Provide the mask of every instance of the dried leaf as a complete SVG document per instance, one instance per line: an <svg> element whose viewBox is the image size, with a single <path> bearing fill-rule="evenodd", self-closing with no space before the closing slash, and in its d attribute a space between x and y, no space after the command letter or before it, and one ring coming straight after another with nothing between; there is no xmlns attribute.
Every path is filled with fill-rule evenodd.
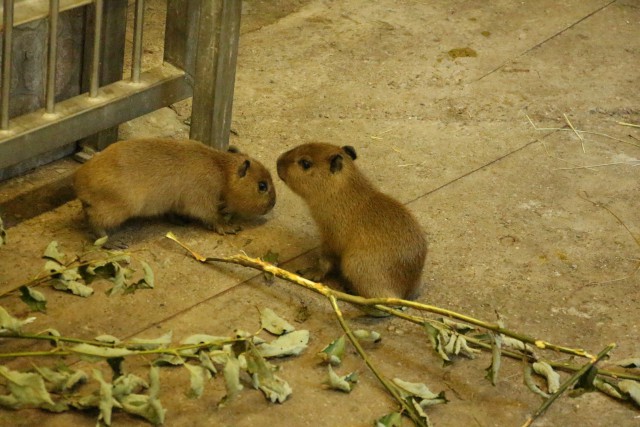
<svg viewBox="0 0 640 427"><path fill-rule="evenodd" d="M557 392L560 386L560 377L558 373L554 371L552 367L548 363L541 361L537 362L534 362L532 366L534 371L538 374L544 376L546 379L548 388L548 392L551 394Z"/></svg>
<svg viewBox="0 0 640 427"><path fill-rule="evenodd" d="M375 427L402 427L402 415L397 412L393 412L382 417L375 421Z"/></svg>
<svg viewBox="0 0 640 427"><path fill-rule="evenodd" d="M27 286L21 286L20 289L21 295L20 299L28 305L32 311L46 312L46 297L40 292L34 289Z"/></svg>
<svg viewBox="0 0 640 427"><path fill-rule="evenodd" d="M254 388L259 389L264 393L265 397L273 403L282 403L291 395L292 390L288 383L277 376L273 373L277 368L273 365L267 362L263 356L257 351L253 349L244 353L247 367L247 372L251 375Z"/></svg>
<svg viewBox="0 0 640 427"><path fill-rule="evenodd" d="M346 343L345 335L343 335L337 339L333 341L322 350L317 355L326 363L336 366L340 364L344 355Z"/></svg>
<svg viewBox="0 0 640 427"><path fill-rule="evenodd" d="M288 333L293 331L296 329L291 324L277 315L276 315L274 311L269 308L265 308L260 310L261 324L262 328L275 335L280 335Z"/></svg>
<svg viewBox="0 0 640 427"><path fill-rule="evenodd" d="M171 344L172 338L172 331L170 331L157 338L153 339L137 338L133 338L128 346L129 348L134 349L150 350L151 349L165 348Z"/></svg>
<svg viewBox="0 0 640 427"><path fill-rule="evenodd" d="M637 406L640 406L640 383L636 381L630 380L622 380L618 382L618 388L632 399Z"/></svg>
<svg viewBox="0 0 640 427"><path fill-rule="evenodd" d="M374 331L364 330L360 329L358 330L354 330L353 333L356 337L357 339L361 341L377 343L381 341L381 336L378 332Z"/></svg>
<svg viewBox="0 0 640 427"><path fill-rule="evenodd" d="M11 370L8 368L0 365L0 375L7 380L6 386L11 394L0 396L0 406L8 407L12 409L29 408L36 408L48 405L55 406L45 386L44 379L38 373L24 373Z"/></svg>
<svg viewBox="0 0 640 427"><path fill-rule="evenodd" d="M44 255L43 253L43 258L48 259L55 261L60 264L65 264L65 257L64 253L60 252L58 248L58 241L51 241L45 250Z"/></svg>
<svg viewBox="0 0 640 427"><path fill-rule="evenodd" d="M300 354L303 350L307 348L307 344L309 339L309 330L298 330L281 336L277 338L269 343L264 343L256 346L261 355L266 358L275 357L280 357Z"/></svg>
<svg viewBox="0 0 640 427"><path fill-rule="evenodd" d="M332 368L330 364L328 367L328 379L326 383L330 388L349 393L357 382L357 374L354 372L347 374L349 375L341 376L337 375Z"/></svg>
<svg viewBox="0 0 640 427"><path fill-rule="evenodd" d="M210 371L201 366L192 365L187 363L183 365L190 373L190 389L188 395L189 398L199 398L203 395L205 381L211 378L211 374Z"/></svg>
<svg viewBox="0 0 640 427"><path fill-rule="evenodd" d="M37 318L31 317L24 320L20 320L12 316L0 305L0 332L8 331L16 333L20 333L23 325L33 322Z"/></svg>

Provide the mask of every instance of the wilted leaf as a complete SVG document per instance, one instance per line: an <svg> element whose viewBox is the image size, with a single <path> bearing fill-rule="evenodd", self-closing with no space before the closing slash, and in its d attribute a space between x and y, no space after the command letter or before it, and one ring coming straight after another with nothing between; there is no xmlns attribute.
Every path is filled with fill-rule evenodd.
<svg viewBox="0 0 640 427"><path fill-rule="evenodd" d="M525 384L531 391L535 393L546 399L550 396L549 394L540 389L536 383L534 382L532 374L533 370L529 363L525 363L524 372L524 380Z"/></svg>
<svg viewBox="0 0 640 427"><path fill-rule="evenodd" d="M22 320L17 319L10 315L4 308L0 306L0 332L8 331L18 333L20 333L20 330L23 325L33 322L36 318L32 317Z"/></svg>
<svg viewBox="0 0 640 427"><path fill-rule="evenodd" d="M206 369L213 375L217 374L217 369L216 369L212 359L206 351L200 351L198 354L201 365Z"/></svg>
<svg viewBox="0 0 640 427"><path fill-rule="evenodd" d="M100 342L109 343L116 345L120 344L121 340L116 337L106 334L104 334L97 337L95 337L95 340Z"/></svg>
<svg viewBox="0 0 640 427"><path fill-rule="evenodd" d="M116 348L102 347L83 343L70 348L72 351L86 356L91 356L105 358L115 358L135 354L135 352L125 348Z"/></svg>
<svg viewBox="0 0 640 427"><path fill-rule="evenodd" d="M113 374L113 378L117 379L123 375L122 365L124 361L124 357L123 356L119 356L115 357L112 357L105 359L112 370Z"/></svg>
<svg viewBox="0 0 640 427"><path fill-rule="evenodd" d="M627 368L640 368L640 358L627 358L629 359L624 359L616 362L616 365Z"/></svg>
<svg viewBox="0 0 640 427"><path fill-rule="evenodd" d="M94 241L93 245L97 247L102 247L108 240L108 236L106 235L102 237L101 237Z"/></svg>
<svg viewBox="0 0 640 427"><path fill-rule="evenodd" d="M75 371L67 369L55 370L45 367L41 367L33 366L36 370L49 384L47 387L48 390L54 392L64 392L72 389L77 385L86 381L87 377L86 373L81 370Z"/></svg>
<svg viewBox="0 0 640 427"><path fill-rule="evenodd" d="M548 390L550 394L557 392L560 386L560 377L558 373L554 371L552 367L546 362L541 361L539 362L534 362L532 366L534 371L538 374L544 376L546 379L548 387Z"/></svg>
<svg viewBox="0 0 640 427"><path fill-rule="evenodd" d="M323 361L332 365L339 365L341 362L344 355L345 350L346 340L345 335L343 335L337 339L333 341L317 354Z"/></svg>
<svg viewBox="0 0 640 427"><path fill-rule="evenodd" d="M150 288L154 288L154 281L155 283L154 275L153 271L149 265L149 264L144 261L140 261L141 264L143 268L144 276L142 280L141 278L141 282L145 284L146 287ZM139 284L140 286L140 281Z"/></svg>
<svg viewBox="0 0 640 427"><path fill-rule="evenodd" d="M247 366L247 372L251 375L254 388L259 389L264 393L265 397L273 403L282 403L290 396L292 390L288 383L277 376L273 373L277 368L266 361L264 357L258 352L252 349L244 354Z"/></svg>
<svg viewBox="0 0 640 427"><path fill-rule="evenodd" d="M83 297L88 297L95 291L90 287L84 284L75 280L66 280L61 277L52 281L52 285L55 289L59 290L68 291L75 295Z"/></svg>
<svg viewBox="0 0 640 427"><path fill-rule="evenodd" d="M382 417L375 421L375 427L402 427L402 415L397 412L393 412Z"/></svg>
<svg viewBox="0 0 640 427"><path fill-rule="evenodd" d="M449 334L444 331L442 331L435 327L431 324L426 321L423 325L426 331L433 348L438 354L445 362L450 362L450 360L444 349L444 345L449 337ZM443 344L443 338L445 339Z"/></svg>
<svg viewBox="0 0 640 427"><path fill-rule="evenodd" d="M3 224L2 218L0 216L0 246L2 246L6 244L7 242L7 235L5 230Z"/></svg>
<svg viewBox="0 0 640 427"><path fill-rule="evenodd" d="M357 374L354 372L344 376L340 376L336 374L330 364L328 367L328 379L326 383L330 388L338 390L349 393L357 382Z"/></svg>
<svg viewBox="0 0 640 427"><path fill-rule="evenodd" d="M145 389L149 388L149 384L143 379L136 375L128 373L130 374L122 375L120 376L113 381L113 389L112 393L115 398L119 400L124 397L131 394L140 392Z"/></svg>
<svg viewBox="0 0 640 427"><path fill-rule="evenodd" d="M279 253L273 252L269 249L266 254L262 257L261 257L263 261L274 265L277 266L279 261ZM267 282L270 283L273 281L274 276L273 274L268 272L264 272L264 277Z"/></svg>
<svg viewBox="0 0 640 427"><path fill-rule="evenodd" d="M438 395L430 391L427 386L423 383L413 383L402 380L398 378L394 378L393 382L399 389L403 398L410 396L418 397L419 398L429 400L434 400L439 401L436 403L446 403L446 400L444 396L444 392L440 392Z"/></svg>
<svg viewBox="0 0 640 427"><path fill-rule="evenodd" d="M619 389L630 397L634 402L638 406L640 406L640 385L637 381L629 380L620 380L618 384Z"/></svg>
<svg viewBox="0 0 640 427"><path fill-rule="evenodd" d="M600 391L612 397L623 400L627 398L622 395L619 389L615 386L609 382L597 376L594 380L594 386Z"/></svg>
<svg viewBox="0 0 640 427"><path fill-rule="evenodd" d="M113 407L122 407L113 397L112 390L113 390L112 385L104 380L102 373L98 370L94 368L93 373L94 378L100 383L100 389L99 393L100 399L98 406L100 413L98 420L102 420L107 426L111 426L111 418Z"/></svg>
<svg viewBox="0 0 640 427"><path fill-rule="evenodd" d="M155 366L151 366L149 374L149 395L131 394L121 399L122 407L124 411L144 418L155 425L162 425L164 422L166 411L162 406L158 398L159 392L159 368Z"/></svg>
<svg viewBox="0 0 640 427"><path fill-rule="evenodd" d="M20 299L29 306L32 311L46 312L46 297L40 292L34 289L27 286L22 286L18 289L20 289L21 295Z"/></svg>
<svg viewBox="0 0 640 427"><path fill-rule="evenodd" d="M124 267L117 263L112 263L115 270L115 272L113 276L109 278L113 283L113 287L107 291L107 295L111 296L127 292L128 282L133 274L133 270L127 267Z"/></svg>
<svg viewBox="0 0 640 427"><path fill-rule="evenodd" d="M275 335L280 335L288 333L294 331L295 329L291 324L277 315L276 315L274 311L269 308L265 308L260 310L261 320L261 324L262 328Z"/></svg>
<svg viewBox="0 0 640 427"><path fill-rule="evenodd" d="M490 333L490 336L492 340L492 361L490 366L485 370L487 371L486 378L489 379L494 386L496 385L498 378L499 371L501 366L501 349L502 337L496 334Z"/></svg>
<svg viewBox="0 0 640 427"><path fill-rule="evenodd" d="M134 349L140 349L147 350L152 349L165 348L171 344L172 338L172 331L170 331L160 337L155 339L133 338L128 346L129 348Z"/></svg>
<svg viewBox="0 0 640 427"><path fill-rule="evenodd" d="M227 355L226 361L224 365L223 372L227 394L222 399L218 406L221 407L234 398L243 388L242 384L240 384L240 363L237 358L232 355Z"/></svg>
<svg viewBox="0 0 640 427"><path fill-rule="evenodd" d="M462 334L466 334L466 333L474 330L476 329L472 326L467 324L454 321L447 318L440 318L439 320L444 324L452 329L457 332Z"/></svg>
<svg viewBox="0 0 640 427"><path fill-rule="evenodd" d="M189 398L201 398L204 389L205 380L211 379L211 375L210 371L201 366L198 366L186 363L184 366L190 373L190 389L188 395Z"/></svg>
<svg viewBox="0 0 640 427"><path fill-rule="evenodd" d="M17 371L13 371L4 366L0 366L0 375L7 380L6 386L11 394L0 396L0 405L13 409L18 409L26 407L35 408L47 405L55 405L45 387L44 379L39 374L33 373L22 373Z"/></svg>
<svg viewBox="0 0 640 427"><path fill-rule="evenodd" d="M520 340L510 337L501 334L502 347L507 347L526 352L527 353L532 353L533 351L531 345L527 344Z"/></svg>
<svg viewBox="0 0 640 427"><path fill-rule="evenodd" d="M65 264L65 255L59 251L58 246L58 241L51 241L45 250L44 255L43 253L43 258L49 259L55 261L60 264Z"/></svg>
<svg viewBox="0 0 640 427"><path fill-rule="evenodd" d="M262 356L266 358L287 356L292 355L297 355L307 348L307 344L309 339L309 330L298 330L281 336L270 342L257 345L256 347Z"/></svg>
<svg viewBox="0 0 640 427"><path fill-rule="evenodd" d="M374 331L364 330L360 329L358 330L354 330L353 333L356 337L357 339L361 341L377 343L381 341L381 336L378 332Z"/></svg>

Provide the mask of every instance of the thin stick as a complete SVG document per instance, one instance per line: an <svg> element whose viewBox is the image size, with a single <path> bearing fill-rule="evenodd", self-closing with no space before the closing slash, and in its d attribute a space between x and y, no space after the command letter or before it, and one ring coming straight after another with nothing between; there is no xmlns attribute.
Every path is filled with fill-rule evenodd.
<svg viewBox="0 0 640 427"><path fill-rule="evenodd" d="M427 426L427 425L412 405L409 405L400 395L396 387L381 373L377 369L371 362L366 353L344 319L341 311L337 303L337 298L333 295L329 293L328 298L335 313L340 325L358 353L368 367L385 388L396 400L407 414L414 422L418 426Z"/></svg>
<svg viewBox="0 0 640 427"><path fill-rule="evenodd" d="M574 127L570 121L566 114L563 113L563 115L567 123L577 136L580 139L583 152L584 153L586 153L584 144L584 140L583 138Z"/></svg>
<svg viewBox="0 0 640 427"><path fill-rule="evenodd" d="M618 121L616 123L623 126L627 126L631 127L640 128L640 126L639 124L635 124L623 122Z"/></svg>
<svg viewBox="0 0 640 427"><path fill-rule="evenodd" d="M599 361L607 355L610 351L616 347L616 343L612 343L604 348L596 357L595 359L584 365L581 369L576 372L559 387L558 391L545 400L538 410L524 423L522 427L530 427L534 421L547 410L549 406L573 384L592 367Z"/></svg>
<svg viewBox="0 0 640 427"><path fill-rule="evenodd" d="M365 298L333 290L320 283L314 282L265 262L261 260L243 255L236 255L223 258L205 257L195 252L179 241L173 233L167 233L166 237L174 241L184 248L193 258L203 263L218 262L237 264L267 272L288 281L314 291L326 297L332 294L339 300L361 306L371 306L377 309L381 309L386 306L401 306L434 313L460 320L476 326L506 335L524 342L532 344L541 349L549 349L577 356L593 359L595 357L583 349L570 348L557 345L503 328L496 324L489 323L466 315L434 306L396 298Z"/></svg>
<svg viewBox="0 0 640 427"><path fill-rule="evenodd" d="M588 169L592 168L609 166L625 164L625 165L636 166L640 165L640 162L636 161L635 162L631 161L633 162L615 162L611 163L599 164L584 166L565 167L561 168L557 168L554 170L567 170L584 169Z"/></svg>

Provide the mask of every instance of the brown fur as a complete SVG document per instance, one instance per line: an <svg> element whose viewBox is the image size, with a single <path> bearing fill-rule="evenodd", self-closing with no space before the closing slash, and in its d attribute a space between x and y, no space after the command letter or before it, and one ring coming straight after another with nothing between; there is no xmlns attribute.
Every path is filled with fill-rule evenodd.
<svg viewBox="0 0 640 427"><path fill-rule="evenodd" d="M242 216L256 216L266 214L275 205L275 192L270 174L262 164L240 153L219 151L193 140L140 139L117 142L96 155L76 171L74 184L78 198L82 201L88 220L97 236L106 236L106 230L115 228L130 218L155 216L170 213L197 219L222 235L226 231L221 223L223 214L236 214Z"/></svg>
<svg viewBox="0 0 640 427"><path fill-rule="evenodd" d="M353 161L356 157L355 150L350 146L340 147L328 144L312 143L301 145L281 155L277 162L279 177L297 194L305 200L319 229L322 241L321 274L336 273L348 290L364 297L383 297L416 298L421 281L421 275L427 252L427 244L419 225L409 211L400 203L376 189L358 169Z"/></svg>

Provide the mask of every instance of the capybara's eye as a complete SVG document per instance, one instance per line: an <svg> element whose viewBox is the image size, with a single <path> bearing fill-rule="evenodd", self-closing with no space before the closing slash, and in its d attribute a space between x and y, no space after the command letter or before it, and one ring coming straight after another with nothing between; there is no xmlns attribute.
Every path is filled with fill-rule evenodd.
<svg viewBox="0 0 640 427"><path fill-rule="evenodd" d="M258 188L259 192L263 193L268 191L268 183L264 181L260 181L258 184Z"/></svg>
<svg viewBox="0 0 640 427"><path fill-rule="evenodd" d="M302 169L307 170L312 166L312 162L306 159L300 159L298 162Z"/></svg>

